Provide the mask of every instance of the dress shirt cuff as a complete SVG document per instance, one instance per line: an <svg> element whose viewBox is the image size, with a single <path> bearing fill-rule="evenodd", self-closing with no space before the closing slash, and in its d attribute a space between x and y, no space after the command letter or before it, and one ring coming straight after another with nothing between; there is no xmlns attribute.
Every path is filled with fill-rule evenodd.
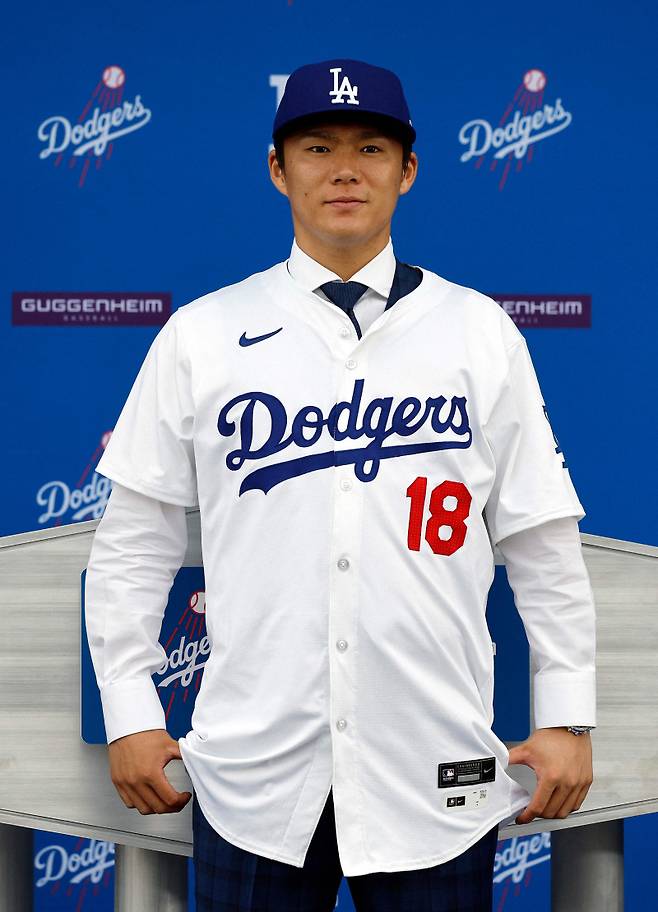
<svg viewBox="0 0 658 912"><path fill-rule="evenodd" d="M596 672L591 671L543 674L539 673L534 676L533 682L534 700L533 698L535 728L571 726L596 726Z"/></svg>
<svg viewBox="0 0 658 912"><path fill-rule="evenodd" d="M152 677L142 679L134 679L121 681L102 688L100 692L107 740L108 744L121 737L141 731L156 729L166 729L165 714Z"/></svg>

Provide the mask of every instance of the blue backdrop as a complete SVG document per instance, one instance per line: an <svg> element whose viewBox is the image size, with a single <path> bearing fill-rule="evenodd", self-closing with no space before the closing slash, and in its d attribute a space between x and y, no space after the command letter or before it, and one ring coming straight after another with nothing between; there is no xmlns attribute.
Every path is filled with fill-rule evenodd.
<svg viewBox="0 0 658 912"><path fill-rule="evenodd" d="M302 63L343 55L390 67L401 76L417 132L418 179L395 213L392 235L397 256L495 296L513 315L527 338L555 431L585 510L580 531L655 544L658 500L653 476L658 446L655 432L656 246L656 6L648 2L529 3L405 4L370 0L350 4L273 0L250 3L71 3L14 5L5 11L0 54L4 114L0 281L9 316L0 335L6 481L0 535L100 517L109 490L93 470L157 327L180 305L287 257L293 237L288 202L272 186L266 166L272 120L286 76ZM470 139L516 141L523 123L530 127L530 143L496 159L501 143L481 147L467 160ZM627 827L629 839L655 840L653 816ZM90 302L81 320L78 299ZM530 319L524 301L536 302ZM103 140L103 120L113 137Z"/></svg>

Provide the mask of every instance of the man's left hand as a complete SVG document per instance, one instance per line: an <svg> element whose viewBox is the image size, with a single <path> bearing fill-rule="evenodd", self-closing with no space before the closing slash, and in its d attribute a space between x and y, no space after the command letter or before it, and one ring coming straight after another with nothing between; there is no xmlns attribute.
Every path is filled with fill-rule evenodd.
<svg viewBox="0 0 658 912"><path fill-rule="evenodd" d="M533 768L537 777L537 786L529 804L515 819L517 824L528 823L536 817L551 818L565 818L573 811L579 809L593 781L591 736L588 732L576 736L565 727L536 729L526 741L509 750L509 763L523 764Z"/></svg>

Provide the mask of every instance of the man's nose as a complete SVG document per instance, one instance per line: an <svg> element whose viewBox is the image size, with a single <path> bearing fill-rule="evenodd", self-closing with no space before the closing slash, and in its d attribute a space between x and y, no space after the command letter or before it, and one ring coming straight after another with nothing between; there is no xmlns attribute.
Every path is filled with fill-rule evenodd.
<svg viewBox="0 0 658 912"><path fill-rule="evenodd" d="M359 160L358 153L350 150L336 152L333 163L334 167L334 180L340 179L344 180L349 179L358 179L360 175L361 164Z"/></svg>

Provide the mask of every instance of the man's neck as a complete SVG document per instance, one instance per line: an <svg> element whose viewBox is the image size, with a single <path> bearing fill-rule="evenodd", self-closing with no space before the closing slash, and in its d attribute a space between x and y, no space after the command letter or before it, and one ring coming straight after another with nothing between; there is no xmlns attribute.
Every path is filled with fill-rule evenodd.
<svg viewBox="0 0 658 912"><path fill-rule="evenodd" d="M341 277L342 280L346 282L385 248L388 243L390 236L388 230L385 235L381 234L364 244L356 246L336 246L324 244L315 239L302 235L301 239L296 233L295 239L298 246L310 257Z"/></svg>

